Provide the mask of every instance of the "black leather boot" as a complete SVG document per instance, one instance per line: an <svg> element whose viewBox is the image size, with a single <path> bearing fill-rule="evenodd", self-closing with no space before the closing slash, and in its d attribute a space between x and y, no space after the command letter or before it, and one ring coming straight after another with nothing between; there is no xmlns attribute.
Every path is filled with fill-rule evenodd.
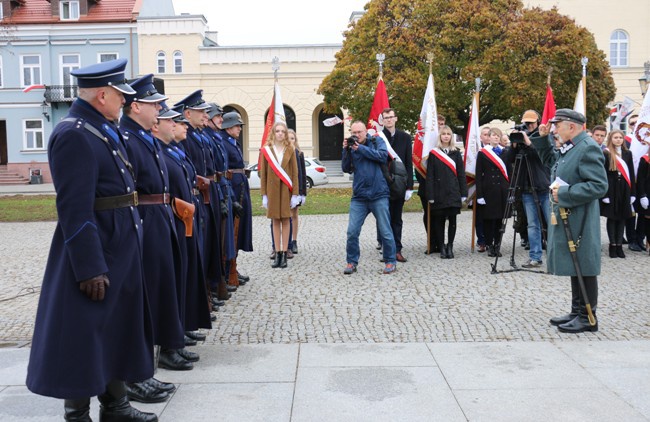
<svg viewBox="0 0 650 422"><path fill-rule="evenodd" d="M277 252L276 255L275 259L272 265L270 266L273 268L279 268L281 263L282 257L284 254L284 252L280 251L281 252Z"/></svg>
<svg viewBox="0 0 650 422"><path fill-rule="evenodd" d="M285 251L283 251L279 253L281 255L279 267L282 268L286 268L287 266L287 252Z"/></svg>
<svg viewBox="0 0 650 422"><path fill-rule="evenodd" d="M291 245L291 249L293 254L298 254L297 240L293 240Z"/></svg>
<svg viewBox="0 0 650 422"><path fill-rule="evenodd" d="M446 244L442 244L440 247L440 258L443 259L447 259L447 246Z"/></svg>
<svg viewBox="0 0 650 422"><path fill-rule="evenodd" d="M571 309L570 313L560 316L552 318L550 320L551 325L558 326L569 322L575 318L578 315L580 306L580 289L577 277L573 276L571 279Z"/></svg>
<svg viewBox="0 0 650 422"><path fill-rule="evenodd" d="M125 382L119 381L111 381L107 386L106 392L98 396L100 403L100 410L99 412L100 422L124 422L128 421L143 422L157 422L158 418L155 414L143 412L131 406L127 397Z"/></svg>
<svg viewBox="0 0 650 422"><path fill-rule="evenodd" d="M452 259L454 258L453 247L453 243L449 243L448 245L447 243L447 257L448 259Z"/></svg>
<svg viewBox="0 0 650 422"><path fill-rule="evenodd" d="M193 369L193 364L184 358L179 354L177 350L171 349L161 349L158 366L165 369L180 371Z"/></svg>
<svg viewBox="0 0 650 422"><path fill-rule="evenodd" d="M495 247L492 245L487 245L488 257L496 257Z"/></svg>
<svg viewBox="0 0 650 422"><path fill-rule="evenodd" d="M616 254L618 258L625 258L625 255L623 250L622 245L616 245Z"/></svg>
<svg viewBox="0 0 650 422"><path fill-rule="evenodd" d="M64 418L66 421L83 422L92 422L89 413L90 402L90 398L83 399L64 399L64 411L65 413Z"/></svg>
<svg viewBox="0 0 650 422"><path fill-rule="evenodd" d="M127 395L129 400L144 403L158 403L166 401L169 397L168 391L161 390L153 383L148 382L147 381L132 383L126 383Z"/></svg>
<svg viewBox="0 0 650 422"><path fill-rule="evenodd" d="M609 257L612 258L617 258L616 247L615 245L611 244L609 246Z"/></svg>
<svg viewBox="0 0 650 422"><path fill-rule="evenodd" d="M594 326L590 325L585 303L581 294L580 297L580 302L579 313L574 319L567 323L559 325L557 329L561 332L570 333L578 333L587 331L592 332L598 331L598 322L596 316L596 311L598 299L598 292L597 277L593 276L584 277L585 289L589 298L592 310L596 323Z"/></svg>

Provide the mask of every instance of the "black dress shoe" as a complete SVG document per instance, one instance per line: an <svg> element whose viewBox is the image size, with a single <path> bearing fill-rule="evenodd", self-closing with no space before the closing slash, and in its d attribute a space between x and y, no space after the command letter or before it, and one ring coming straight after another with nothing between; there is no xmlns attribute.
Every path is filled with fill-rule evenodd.
<svg viewBox="0 0 650 422"><path fill-rule="evenodd" d="M568 323L562 324L558 326L558 331L566 333L579 333L587 331L592 332L598 332L598 322L593 326L590 325L587 315L580 314Z"/></svg>
<svg viewBox="0 0 650 422"><path fill-rule="evenodd" d="M212 302L213 307L220 307L225 305L225 301L220 300L216 299L213 298L211 302Z"/></svg>
<svg viewBox="0 0 650 422"><path fill-rule="evenodd" d="M567 323L571 321L577 316L578 316L578 313L571 312L571 313L563 315L563 316L554 317L549 320L550 324L554 326L558 326Z"/></svg>
<svg viewBox="0 0 650 422"><path fill-rule="evenodd" d="M169 349L164 351L161 350L159 361L159 367L171 370L175 370L180 371L185 370L189 370L193 369L193 364L182 357L176 350Z"/></svg>
<svg viewBox="0 0 650 422"><path fill-rule="evenodd" d="M143 412L131 406L126 395L125 397L107 402L101 402L100 406L99 417L101 422L120 422L127 421L150 422L157 422L158 418L155 414Z"/></svg>
<svg viewBox="0 0 650 422"><path fill-rule="evenodd" d="M195 362L199 361L200 357L198 353L192 352L184 348L182 349L178 349L176 350L179 355L186 360L190 362Z"/></svg>
<svg viewBox="0 0 650 422"><path fill-rule="evenodd" d="M211 314L210 318L211 322L215 322L217 320L217 316L215 314Z"/></svg>
<svg viewBox="0 0 650 422"><path fill-rule="evenodd" d="M635 242L631 242L633 243L629 243L628 248L629 250L637 252L640 252L645 251Z"/></svg>
<svg viewBox="0 0 650 422"><path fill-rule="evenodd" d="M240 286L242 286L246 284L249 280L243 279L245 278L238 277L238 281Z"/></svg>
<svg viewBox="0 0 650 422"><path fill-rule="evenodd" d="M206 339L206 335L198 331L187 331L186 330L185 335L195 340L199 341L203 341Z"/></svg>
<svg viewBox="0 0 650 422"><path fill-rule="evenodd" d="M169 397L168 391L163 391L156 388L151 384L145 382L130 383L126 383L127 395L130 400L145 403L158 403L166 401Z"/></svg>
<svg viewBox="0 0 650 422"><path fill-rule="evenodd" d="M176 388L175 384L161 381L157 379L153 378L148 379L144 382L147 383L153 386L157 389L161 391L166 391L164 392L170 393L175 392Z"/></svg>
<svg viewBox="0 0 650 422"><path fill-rule="evenodd" d="M237 290L237 286L229 285L227 285L227 292L231 293L236 291Z"/></svg>
<svg viewBox="0 0 650 422"><path fill-rule="evenodd" d="M193 346L197 345L197 341L187 336L184 336L184 341L186 346Z"/></svg>
<svg viewBox="0 0 650 422"><path fill-rule="evenodd" d="M244 275L238 272L238 277L241 281L242 279L246 282L250 281L250 277L246 275Z"/></svg>

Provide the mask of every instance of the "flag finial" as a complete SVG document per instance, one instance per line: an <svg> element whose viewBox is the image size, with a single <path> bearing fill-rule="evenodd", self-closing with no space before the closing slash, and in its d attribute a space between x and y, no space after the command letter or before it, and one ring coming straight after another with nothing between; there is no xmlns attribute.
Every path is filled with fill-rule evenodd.
<svg viewBox="0 0 650 422"><path fill-rule="evenodd" d="M587 57L583 57L581 60L582 68L582 76L585 77L586 77L586 68L589 60Z"/></svg>
<svg viewBox="0 0 650 422"><path fill-rule="evenodd" d="M553 70L553 68L549 66L547 69L547 85L550 85L551 81L551 77Z"/></svg>
<svg viewBox="0 0 650 422"><path fill-rule="evenodd" d="M280 60L276 55L272 60L272 69L274 72L274 79L278 80L278 72L280 68Z"/></svg>
<svg viewBox="0 0 650 422"><path fill-rule="evenodd" d="M478 92L480 91L481 83L481 78L476 78L475 80L476 92Z"/></svg>
<svg viewBox="0 0 650 422"><path fill-rule="evenodd" d="M376 61L378 62L379 66L379 77L382 78L383 74L383 63L385 60L385 54L381 53L377 53L376 56Z"/></svg>
<svg viewBox="0 0 650 422"><path fill-rule="evenodd" d="M428 52L426 56L428 64L429 64L429 72L431 75L432 71L432 67L434 56L435 55L431 52Z"/></svg>

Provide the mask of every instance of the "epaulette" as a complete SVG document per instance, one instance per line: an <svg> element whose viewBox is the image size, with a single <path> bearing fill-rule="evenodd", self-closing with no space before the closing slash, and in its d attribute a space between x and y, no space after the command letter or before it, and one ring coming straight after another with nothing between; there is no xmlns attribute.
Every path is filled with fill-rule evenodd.
<svg viewBox="0 0 650 422"><path fill-rule="evenodd" d="M68 117L61 120L61 122L64 122L73 123L75 127L75 129L79 129L83 128L84 124L84 119L80 117Z"/></svg>

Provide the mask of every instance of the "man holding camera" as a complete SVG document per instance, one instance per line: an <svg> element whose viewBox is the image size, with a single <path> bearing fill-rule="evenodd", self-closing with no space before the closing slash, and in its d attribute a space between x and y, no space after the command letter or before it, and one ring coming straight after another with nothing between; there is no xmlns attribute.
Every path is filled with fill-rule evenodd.
<svg viewBox="0 0 650 422"><path fill-rule="evenodd" d="M517 180L516 188L520 191L525 214L528 222L527 228L529 247L529 260L521 267L526 268L537 268L542 266L543 223L547 225L550 207L547 191L550 184L550 170L543 165L537 152L533 147L526 145L523 138L517 133L522 132L531 137L539 136L538 128L540 121L540 115L535 110L526 110L522 117L522 124L515 127L516 131L511 136L513 154L510 155L511 160L516 160L519 156L520 162L518 169L518 174L513 174L512 180ZM540 220L543 215L544 223Z"/></svg>
<svg viewBox="0 0 650 422"><path fill-rule="evenodd" d="M357 267L360 255L359 237L364 221L369 213L373 214L377 222L377 226L382 243L383 259L385 263L384 274L394 273L396 269L396 247L390 223L389 206L390 191L382 170L381 166L387 163L388 155L387 148L382 138L368 135L365 123L357 119L351 126L351 136L343 142L342 169L345 173L354 173L353 190L350 206L346 248L347 262L344 274L349 275L357 271Z"/></svg>

